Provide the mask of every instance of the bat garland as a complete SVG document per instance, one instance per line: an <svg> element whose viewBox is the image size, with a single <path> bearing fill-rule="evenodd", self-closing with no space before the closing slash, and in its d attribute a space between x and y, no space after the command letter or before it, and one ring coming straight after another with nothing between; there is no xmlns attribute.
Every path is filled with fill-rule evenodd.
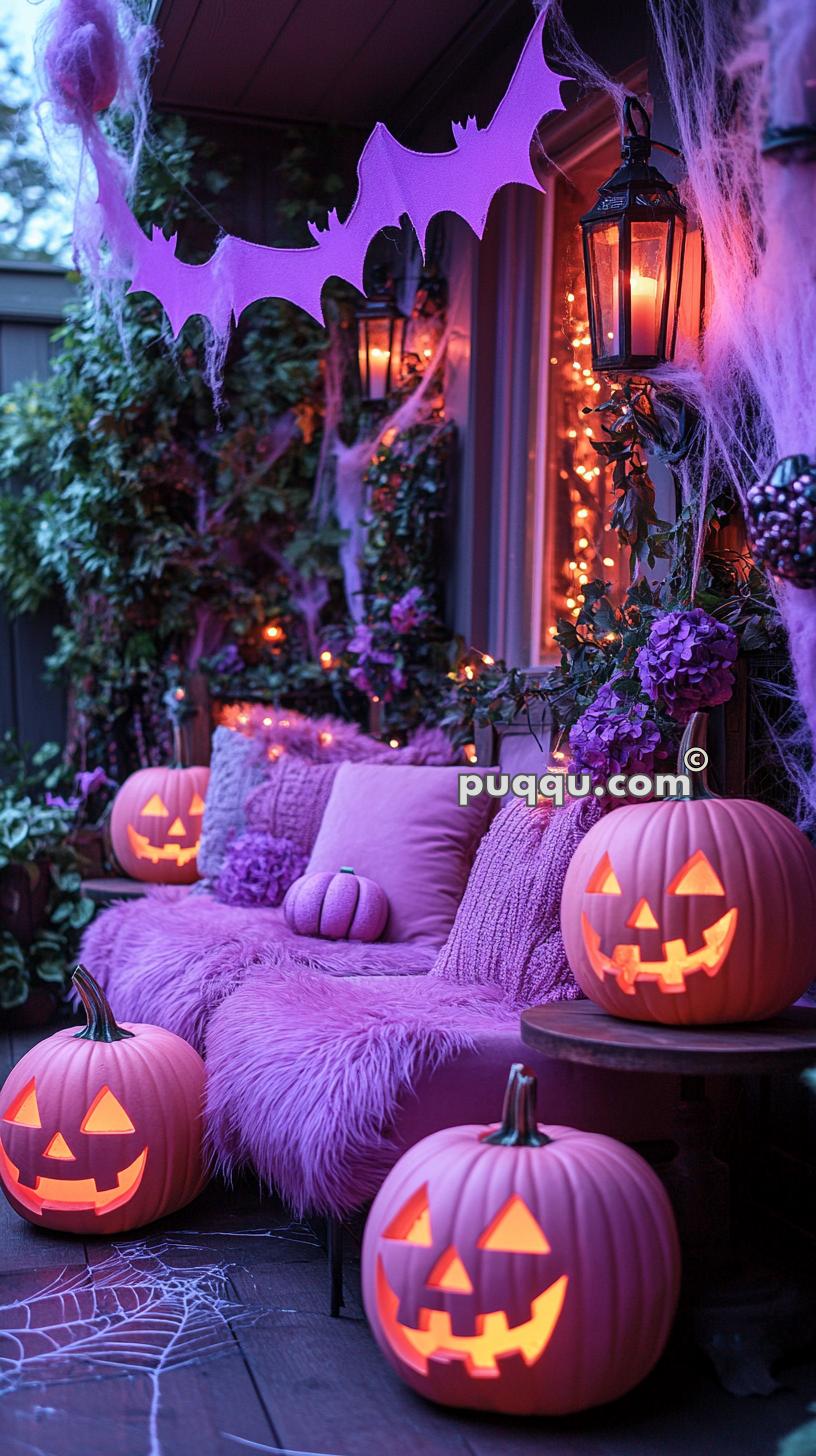
<svg viewBox="0 0 816 1456"><path fill-rule="evenodd" d="M428 226L435 214L450 210L465 219L481 239L493 195L508 182L540 188L530 160L530 141L543 115L564 108L560 98L561 77L548 68L541 43L547 8L538 15L505 93L488 125L481 129L473 118L452 126L455 147L444 153L416 152L401 145L382 123L375 126L359 158L357 195L345 222L332 209L325 227L309 222L314 246L291 248L257 245L228 234L220 240L210 260L193 266L176 257L177 234L167 238L157 227L147 237L128 206L123 169L98 126L96 114L111 101L112 76L96 77L94 62L98 55L106 62L117 51L111 40L110 26L122 51L116 0L61 0L45 60L51 96L62 117L79 125L98 177L98 196L94 235L106 241L115 266L108 271L129 281L129 293L150 292L164 308L176 337L187 319L199 314L209 322L218 342L225 343L232 326L251 303L262 298L285 298L323 324L322 291L328 279L338 276L362 292L365 255L374 234L408 216L424 254ZM87 18L76 12L89 9L96 32L96 51ZM79 21L83 23L83 48L76 45ZM145 51L144 35L140 30L137 44Z"/></svg>

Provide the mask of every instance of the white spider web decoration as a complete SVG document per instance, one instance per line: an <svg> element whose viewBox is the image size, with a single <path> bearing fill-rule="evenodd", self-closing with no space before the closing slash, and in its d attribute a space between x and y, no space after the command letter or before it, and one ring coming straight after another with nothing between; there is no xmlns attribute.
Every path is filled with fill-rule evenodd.
<svg viewBox="0 0 816 1456"><path fill-rule="evenodd" d="M111 1254L96 1266L69 1267L28 1296L0 1305L0 1398L25 1388L125 1375L147 1378L150 1393L146 1456L163 1456L158 1427L162 1378L172 1371L238 1350L232 1333L237 1325L252 1323L271 1311L264 1307L250 1308L231 1297L227 1263L179 1264L172 1259L182 1250L199 1252L195 1245L178 1240L113 1244ZM303 1229L293 1227L262 1231L266 1235L305 1241Z"/></svg>

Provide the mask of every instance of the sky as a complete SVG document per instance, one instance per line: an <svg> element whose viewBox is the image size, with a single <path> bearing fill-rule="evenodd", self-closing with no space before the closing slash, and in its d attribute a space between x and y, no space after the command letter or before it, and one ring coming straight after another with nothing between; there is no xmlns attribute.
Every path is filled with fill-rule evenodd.
<svg viewBox="0 0 816 1456"><path fill-rule="evenodd" d="M28 60L30 66L33 66L33 41L36 28L45 10L49 8L48 0L42 0L38 5L27 0L0 0L0 28L13 41L15 48L23 61Z"/></svg>
<svg viewBox="0 0 816 1456"><path fill-rule="evenodd" d="M25 75L31 78L32 90L34 95L34 39L36 30L43 17L53 6L55 0L40 0L37 4L30 0L0 0L0 33L7 39ZM61 259L67 262L70 255L69 239L73 204L67 179L54 197L51 205L31 226L28 241L34 248L49 242L52 247L62 241ZM40 157L45 154L45 146L33 119L19 139L19 147ZM0 218L5 210L2 182L2 157L0 157Z"/></svg>

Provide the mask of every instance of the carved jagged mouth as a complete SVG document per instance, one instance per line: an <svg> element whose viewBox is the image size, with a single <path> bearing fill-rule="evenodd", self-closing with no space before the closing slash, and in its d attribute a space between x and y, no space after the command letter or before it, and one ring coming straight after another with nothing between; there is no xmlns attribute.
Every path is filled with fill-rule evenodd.
<svg viewBox="0 0 816 1456"><path fill-rule="evenodd" d="M505 1311L496 1311L477 1316L475 1334L463 1336L453 1334L449 1312L422 1308L419 1312L419 1327L415 1328L401 1324L397 1318L399 1300L391 1287L380 1259L378 1265L378 1306L384 1330L394 1351L419 1373L426 1374L429 1360L464 1360L469 1374L479 1377L499 1376L498 1359L517 1354L530 1366L540 1359L550 1340L560 1317L568 1284L568 1275L563 1275L531 1302L531 1319L517 1326L509 1326Z"/></svg>
<svg viewBox="0 0 816 1456"><path fill-rule="evenodd" d="M683 938L662 942L663 959L655 961L642 960L640 946L632 944L618 944L609 956L600 949L600 935L591 924L586 914L582 914L582 928L585 947L593 970L601 981L606 973L615 976L619 988L626 994L635 995L637 982L645 980L657 983L661 991L670 994L684 992L686 975L701 971L711 978L721 970L732 944L737 925L737 908L731 908L716 922L703 930L703 946L690 953Z"/></svg>
<svg viewBox="0 0 816 1456"><path fill-rule="evenodd" d="M20 1182L19 1169L11 1162L0 1140L0 1166L6 1186L22 1204L38 1216L45 1209L64 1211L92 1211L98 1215L112 1211L134 1196L141 1182L147 1159L146 1146L133 1163L117 1174L117 1185L113 1189L98 1191L94 1178L72 1180L37 1176L32 1190Z"/></svg>
<svg viewBox="0 0 816 1456"><path fill-rule="evenodd" d="M157 847L151 843L148 837L137 833L132 826L128 824L127 831L131 849L138 858L148 860L154 864L164 861L172 861L183 867L196 857L200 846L200 839L192 846L185 847L178 844L165 844Z"/></svg>

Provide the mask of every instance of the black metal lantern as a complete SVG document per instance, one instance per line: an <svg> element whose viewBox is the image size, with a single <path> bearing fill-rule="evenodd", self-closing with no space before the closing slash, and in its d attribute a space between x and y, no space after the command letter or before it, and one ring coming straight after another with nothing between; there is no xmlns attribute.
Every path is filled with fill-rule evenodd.
<svg viewBox="0 0 816 1456"><path fill-rule="evenodd" d="M652 146L649 114L634 97L627 97L624 108L625 132L622 143L622 165L601 187L596 205L581 218L593 367L597 371L638 374L655 368L674 357L686 232L686 214L676 189L649 161ZM634 113L640 118L641 130L635 127Z"/></svg>
<svg viewBox="0 0 816 1456"><path fill-rule="evenodd" d="M390 298L381 296L366 299L357 311L359 383L362 398L368 401L384 401L401 379L406 321Z"/></svg>

